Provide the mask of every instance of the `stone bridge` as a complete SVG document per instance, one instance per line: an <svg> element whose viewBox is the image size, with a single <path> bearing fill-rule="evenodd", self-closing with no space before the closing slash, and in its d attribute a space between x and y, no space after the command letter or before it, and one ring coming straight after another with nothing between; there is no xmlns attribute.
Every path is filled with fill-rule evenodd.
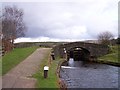
<svg viewBox="0 0 120 90"><path fill-rule="evenodd" d="M97 57L107 54L109 51L109 47L101 44L88 43L82 42L71 42L73 43L68 43L59 45L54 47L53 49L55 54L55 57L60 56L60 57L64 57L64 50L66 50L67 56L69 54L71 50L76 50L74 49L79 48L83 49L84 52L87 52L85 53L90 55L89 56Z"/></svg>

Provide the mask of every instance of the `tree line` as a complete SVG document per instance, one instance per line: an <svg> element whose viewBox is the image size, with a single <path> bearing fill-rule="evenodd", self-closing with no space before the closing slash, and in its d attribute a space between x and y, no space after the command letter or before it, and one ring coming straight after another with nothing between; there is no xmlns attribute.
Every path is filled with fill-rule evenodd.
<svg viewBox="0 0 120 90"><path fill-rule="evenodd" d="M119 35L117 39L114 39L114 35L110 32L108 31L104 31L106 32L102 32L97 35L98 41L100 44L109 45L116 44L120 44L120 37Z"/></svg>

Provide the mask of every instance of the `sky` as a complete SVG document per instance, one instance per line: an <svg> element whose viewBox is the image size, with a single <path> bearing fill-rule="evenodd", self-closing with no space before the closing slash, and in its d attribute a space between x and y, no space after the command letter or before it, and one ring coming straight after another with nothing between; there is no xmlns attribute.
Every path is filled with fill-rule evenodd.
<svg viewBox="0 0 120 90"><path fill-rule="evenodd" d="M15 42L24 42L29 41L27 42L34 41L77 41L86 40L97 39L97 35L102 32L107 31L111 32L116 38L118 35L118 1L120 0L43 0L25 0L27 1L21 0L5 0L1 2L5 2L7 3L2 3L2 6L9 5L15 5L19 8L23 9L24 13L24 21L27 27L26 35L23 39L23 37L21 37L15 40Z"/></svg>

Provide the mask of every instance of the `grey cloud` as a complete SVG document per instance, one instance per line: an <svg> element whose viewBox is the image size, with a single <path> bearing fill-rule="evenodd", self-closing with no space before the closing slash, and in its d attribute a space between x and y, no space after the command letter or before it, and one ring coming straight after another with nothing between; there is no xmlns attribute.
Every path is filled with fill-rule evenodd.
<svg viewBox="0 0 120 90"><path fill-rule="evenodd" d="M102 0L98 1L94 0L88 1L90 0L82 0L78 3L74 2L49 2L31 3L13 3L11 4L16 4L19 8L23 8L24 10L24 19L28 27L28 31L26 33L26 37L45 37L61 39L96 39L96 35L101 32L105 30L111 31L114 35L118 35L116 34L117 30L117 6L116 6L118 1L110 0Z"/></svg>

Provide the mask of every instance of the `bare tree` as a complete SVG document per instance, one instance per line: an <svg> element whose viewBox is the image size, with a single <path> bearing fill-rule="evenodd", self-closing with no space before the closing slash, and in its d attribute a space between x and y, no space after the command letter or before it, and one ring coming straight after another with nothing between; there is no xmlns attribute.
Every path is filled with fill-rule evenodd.
<svg viewBox="0 0 120 90"><path fill-rule="evenodd" d="M13 46L14 40L15 39L18 37L26 35L25 34L26 26L25 28L25 23L23 21L23 14L24 16L23 10L18 8L15 6L6 6L3 8L2 17L2 32L3 36L2 40L3 38L3 43L5 47L8 47L8 45L5 45L4 41L5 42L10 42L8 44L10 44L11 43Z"/></svg>
<svg viewBox="0 0 120 90"><path fill-rule="evenodd" d="M118 35L117 42L117 44L120 44L120 35Z"/></svg>
<svg viewBox="0 0 120 90"><path fill-rule="evenodd" d="M98 39L99 43L106 45L110 45L110 40L113 39L113 34L111 32L107 31L106 31L104 32L103 32L99 34L98 35Z"/></svg>

